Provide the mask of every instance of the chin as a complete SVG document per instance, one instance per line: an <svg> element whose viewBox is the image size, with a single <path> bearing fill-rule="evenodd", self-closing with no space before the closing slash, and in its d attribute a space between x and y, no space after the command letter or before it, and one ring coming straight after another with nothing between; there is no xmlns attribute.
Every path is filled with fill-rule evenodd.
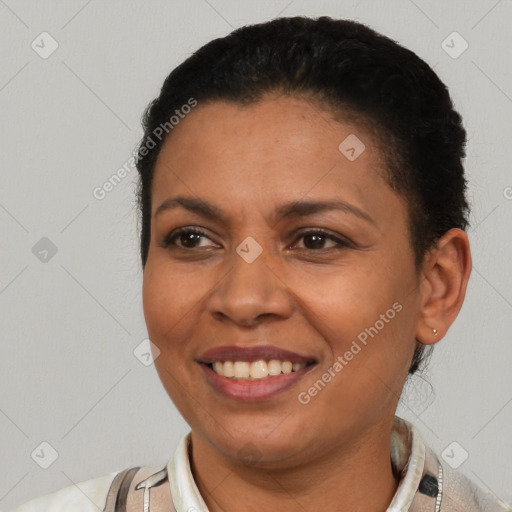
<svg viewBox="0 0 512 512"><path fill-rule="evenodd" d="M269 426L267 420L265 425L261 425L254 418L249 422L240 422L236 428L229 428L228 433L223 429L217 432L218 436L212 436L210 431L209 442L226 455L231 458L249 465L275 467L277 463L293 458L312 445L308 436L304 436L304 427L300 425L286 425L286 429L275 425Z"/></svg>

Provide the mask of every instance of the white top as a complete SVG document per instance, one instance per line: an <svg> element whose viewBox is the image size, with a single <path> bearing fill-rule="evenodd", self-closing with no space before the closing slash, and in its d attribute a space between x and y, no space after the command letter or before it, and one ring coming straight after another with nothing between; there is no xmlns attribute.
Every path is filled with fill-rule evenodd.
<svg viewBox="0 0 512 512"><path fill-rule="evenodd" d="M432 451L425 445L419 432L415 426L399 417L395 416L391 439L390 451L392 466L401 476L398 488L386 512L424 511L439 512L442 499L443 511L459 510L472 511L488 510L493 511L508 511L512 509L504 503L476 488L471 482L461 475L454 475L453 470L442 465ZM103 476L85 481L33 499L20 506L12 512L97 512L103 510L110 485L118 472L114 472ZM168 479L161 484L168 487L176 512L208 512L208 509L197 487L192 474L188 454L190 432L180 442L173 456L166 465ZM143 502L142 491L138 491L140 498L140 511L143 512Z"/></svg>

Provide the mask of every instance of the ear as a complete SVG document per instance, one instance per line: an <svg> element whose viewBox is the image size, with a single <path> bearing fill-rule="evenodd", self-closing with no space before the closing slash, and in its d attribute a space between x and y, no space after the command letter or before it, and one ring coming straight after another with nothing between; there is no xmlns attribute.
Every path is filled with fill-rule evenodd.
<svg viewBox="0 0 512 512"><path fill-rule="evenodd" d="M471 253L467 234L462 229L454 228L444 234L439 240L436 247L427 255L423 264L420 288L420 318L416 332L416 339L425 345L432 345L442 339L457 316L463 303L472 266Z"/></svg>

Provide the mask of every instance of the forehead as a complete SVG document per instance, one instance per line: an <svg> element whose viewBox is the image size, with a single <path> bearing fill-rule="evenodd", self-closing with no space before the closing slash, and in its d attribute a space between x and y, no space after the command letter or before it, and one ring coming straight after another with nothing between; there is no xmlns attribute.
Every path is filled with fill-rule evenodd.
<svg viewBox="0 0 512 512"><path fill-rule="evenodd" d="M330 112L302 99L280 96L244 106L229 102L219 101L199 105L175 126L163 145L156 164L152 194L153 212L170 193L187 193L194 196L208 197L219 204L232 205L234 201L248 205L262 205L310 196L342 195L346 199L367 204L369 210L396 195L382 178L384 170L384 158L369 132L355 123L335 121Z"/></svg>

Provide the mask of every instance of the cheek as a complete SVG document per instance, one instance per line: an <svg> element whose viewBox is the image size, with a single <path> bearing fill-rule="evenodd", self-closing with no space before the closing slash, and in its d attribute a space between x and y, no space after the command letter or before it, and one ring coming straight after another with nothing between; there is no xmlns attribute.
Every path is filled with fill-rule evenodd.
<svg viewBox="0 0 512 512"><path fill-rule="evenodd" d="M308 300L311 317L316 329L328 343L331 353L330 359L326 365L333 364L340 355L342 359L343 370L338 372L342 377L338 381L346 379L351 383L347 391L357 382L363 388L381 380L380 387L391 386L397 393L401 392L399 386L395 386L406 373L414 347L414 327L417 315L416 294L411 292L415 287L415 280L403 270L388 265L384 273L382 266L366 266L360 270L353 269L349 272L331 276L324 288L328 293L320 293L323 287L317 287L314 296L310 295Z"/></svg>
<svg viewBox="0 0 512 512"><path fill-rule="evenodd" d="M188 279L185 287L184 278L180 279L169 266L152 264L146 266L143 282L143 307L146 325L150 339L162 350L169 350L173 340L179 337L179 332L186 327L187 313L194 307L194 279Z"/></svg>
<svg viewBox="0 0 512 512"><path fill-rule="evenodd" d="M400 301L403 295L401 288L388 272L384 272L373 265L360 265L347 268L338 268L335 272L321 276L317 274L306 280L302 278L302 284L297 290L297 295L301 297L306 304L304 309L312 312L311 318L315 320L327 339L340 340L338 349L343 349L343 345L347 340L355 338L359 333L379 322L379 330L383 330L381 324L380 315L386 315L384 320L390 320L385 325L396 323L395 317L399 317L393 307L394 302Z"/></svg>
<svg viewBox="0 0 512 512"><path fill-rule="evenodd" d="M155 264L154 260L150 263L148 258L143 280L143 308L149 339L158 347L159 353L154 362L159 377L168 395L187 421L191 420L189 408L190 395L197 397L193 402L197 403L198 394L194 389L194 381L189 378L195 362L187 356L187 346L186 342L190 337L197 322L195 307L200 307L196 296L194 282L196 277L180 278L183 273L178 272L168 264Z"/></svg>
<svg viewBox="0 0 512 512"><path fill-rule="evenodd" d="M185 369L183 362L193 347L188 342L197 337L197 330L205 318L208 297L218 280L217 274L208 269L201 270L183 265L171 264L167 261L156 262L156 257L145 269L143 284L143 309L148 333L151 341L157 345L163 354L170 355L160 360L166 360L166 365L176 367L180 365L180 369Z"/></svg>

